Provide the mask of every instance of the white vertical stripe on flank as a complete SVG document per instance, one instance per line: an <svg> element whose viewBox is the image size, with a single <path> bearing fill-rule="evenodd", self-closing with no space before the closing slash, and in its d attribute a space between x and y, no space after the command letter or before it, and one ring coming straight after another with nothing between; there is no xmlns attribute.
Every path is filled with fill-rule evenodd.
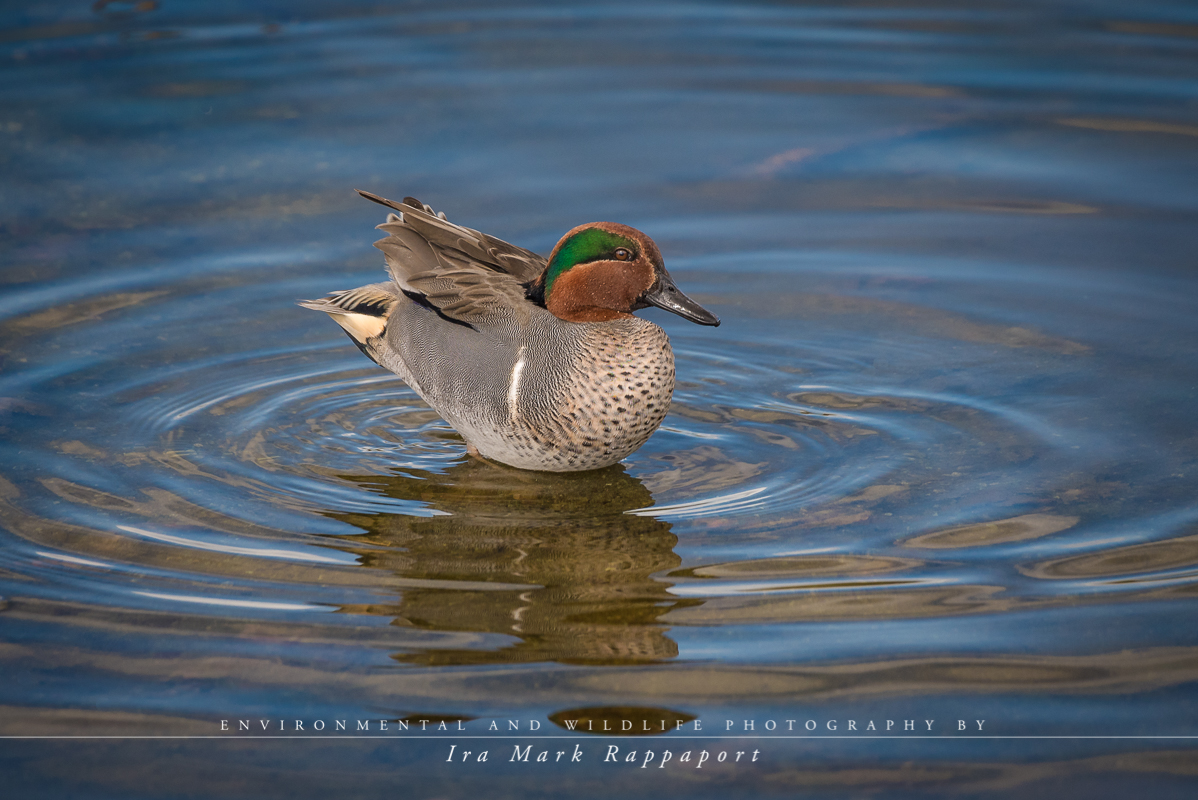
<svg viewBox="0 0 1198 800"><path fill-rule="evenodd" d="M511 381L507 397L507 402L510 418L513 423L517 421L518 417L518 401L522 372L525 365L525 348L522 344L518 353L518 357L511 374Z"/></svg>

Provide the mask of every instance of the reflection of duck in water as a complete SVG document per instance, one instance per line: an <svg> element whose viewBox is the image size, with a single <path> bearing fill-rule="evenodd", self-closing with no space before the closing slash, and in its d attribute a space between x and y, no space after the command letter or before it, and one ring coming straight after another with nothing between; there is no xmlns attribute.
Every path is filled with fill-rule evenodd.
<svg viewBox="0 0 1198 800"><path fill-rule="evenodd" d="M391 280L301 303L331 315L369 358L395 372L467 440L469 451L516 467L559 472L594 469L614 464L641 446L659 426L669 407L674 385L674 358L665 332L631 313L653 304L702 325L718 325L720 320L677 290L652 239L632 228L612 223L592 223L572 229L556 246L549 259L448 221L411 197L400 204L364 192L363 196L399 211L378 227L389 235L375 245L385 253Z"/></svg>
<svg viewBox="0 0 1198 800"><path fill-rule="evenodd" d="M428 587L404 588L399 603L346 610L397 617L396 623L443 631L466 631L511 635L520 641L495 649L429 650L395 655L398 660L426 664L465 664L546 661L609 664L652 662L677 657L677 647L656 620L674 607L698 603L671 596L667 584L650 576L679 566L669 522L623 513L653 503L648 489L618 466L590 472L559 475L521 471L479 461L468 461L440 475L422 472L411 475L346 477L350 481L390 497L423 501L448 514L432 516L337 514L332 516L366 530L365 542L395 549L390 552L366 551L364 566L394 571L400 577L430 582Z"/></svg>

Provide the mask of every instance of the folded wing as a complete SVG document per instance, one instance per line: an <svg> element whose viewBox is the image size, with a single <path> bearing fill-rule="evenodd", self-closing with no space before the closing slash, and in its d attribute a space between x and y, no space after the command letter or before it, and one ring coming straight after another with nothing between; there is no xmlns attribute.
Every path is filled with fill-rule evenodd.
<svg viewBox="0 0 1198 800"><path fill-rule="evenodd" d="M540 276L546 265L545 259L534 253L478 231L452 223L429 207L410 197L401 204L366 192L358 192L365 197L400 212L389 216L387 221L377 227L388 235L374 244L385 254L390 275L401 290L421 304L428 304L450 319L471 325L495 316L523 318L529 311L525 285Z"/></svg>

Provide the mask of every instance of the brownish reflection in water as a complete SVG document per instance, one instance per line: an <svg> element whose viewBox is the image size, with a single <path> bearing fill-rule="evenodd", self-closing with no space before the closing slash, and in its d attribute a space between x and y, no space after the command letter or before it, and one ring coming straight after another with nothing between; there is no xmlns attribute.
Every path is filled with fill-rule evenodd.
<svg viewBox="0 0 1198 800"><path fill-rule="evenodd" d="M680 566L669 523L623 512L652 505L652 494L620 466L581 474L532 473L471 460L440 475L415 471L408 475L345 477L364 487L390 497L426 502L439 516L330 514L368 532L352 539L384 549L363 552L363 566L391 571L407 584L396 603L344 608L346 612L393 616L397 624L441 631L468 631L510 635L519 641L494 649L432 649L394 655L400 661L428 665L551 661L608 665L656 662L677 657L678 650L659 618L674 608L703 602L676 598L667 592L670 585L651 576Z"/></svg>
<svg viewBox="0 0 1198 800"><path fill-rule="evenodd" d="M1002 612L1044 604L1012 597L1002 586L968 585L937 586L927 588L911 587L912 581L856 581L850 584L807 585L813 591L736 595L711 598L700 608L682 608L671 612L666 619L670 624L701 626L721 625L726 626L860 620L908 619ZM877 587L862 591L819 591L823 589L838 589L847 586L858 588Z"/></svg>
<svg viewBox="0 0 1198 800"><path fill-rule="evenodd" d="M1186 685L1198 678L1198 648L1168 647L1064 656L1026 655L933 656L812 665L736 665L682 662L663 668L632 667L628 669L571 673L563 686L542 675L540 698L549 699L557 692L615 692L632 703L639 701L677 703L702 699L707 702L783 699L819 702L889 697L943 696L947 692L978 694L1013 693L1025 696L1076 694L1096 695L1133 694Z"/></svg>
<svg viewBox="0 0 1198 800"><path fill-rule="evenodd" d="M1032 577L1052 579L1105 578L1128 576L1143 573L1190 568L1198 568L1198 535L1189 535L1161 541L1132 545L1096 552L1054 559L1027 566L1020 567L1020 571ZM1134 582L1136 578L1126 578L1125 582Z"/></svg>
<svg viewBox="0 0 1198 800"><path fill-rule="evenodd" d="M909 547L940 549L975 547L1023 541L1044 537L1070 528L1077 524L1079 517L1050 514L1028 514L1002 520L959 526L914 537L905 543Z"/></svg>
<svg viewBox="0 0 1198 800"><path fill-rule="evenodd" d="M874 556L861 556L846 554L823 554L816 556L792 556L715 564L672 572L669 577L705 578L766 579L800 579L809 578L876 575L922 566L922 562L910 559Z"/></svg>

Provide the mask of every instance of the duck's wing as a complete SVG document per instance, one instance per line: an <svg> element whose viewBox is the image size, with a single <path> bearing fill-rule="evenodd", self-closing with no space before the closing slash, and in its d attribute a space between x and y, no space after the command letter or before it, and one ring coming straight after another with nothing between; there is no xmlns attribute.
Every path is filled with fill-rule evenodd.
<svg viewBox="0 0 1198 800"><path fill-rule="evenodd" d="M366 192L358 192L366 198L401 212L389 215L388 221L377 227L389 235L375 244L385 255L391 277L403 292L422 304L426 303L450 319L472 326L496 315L523 318L534 308L526 296L525 284L539 277L545 269L546 260L534 253L478 231L452 223L429 207L410 197L401 204Z"/></svg>

